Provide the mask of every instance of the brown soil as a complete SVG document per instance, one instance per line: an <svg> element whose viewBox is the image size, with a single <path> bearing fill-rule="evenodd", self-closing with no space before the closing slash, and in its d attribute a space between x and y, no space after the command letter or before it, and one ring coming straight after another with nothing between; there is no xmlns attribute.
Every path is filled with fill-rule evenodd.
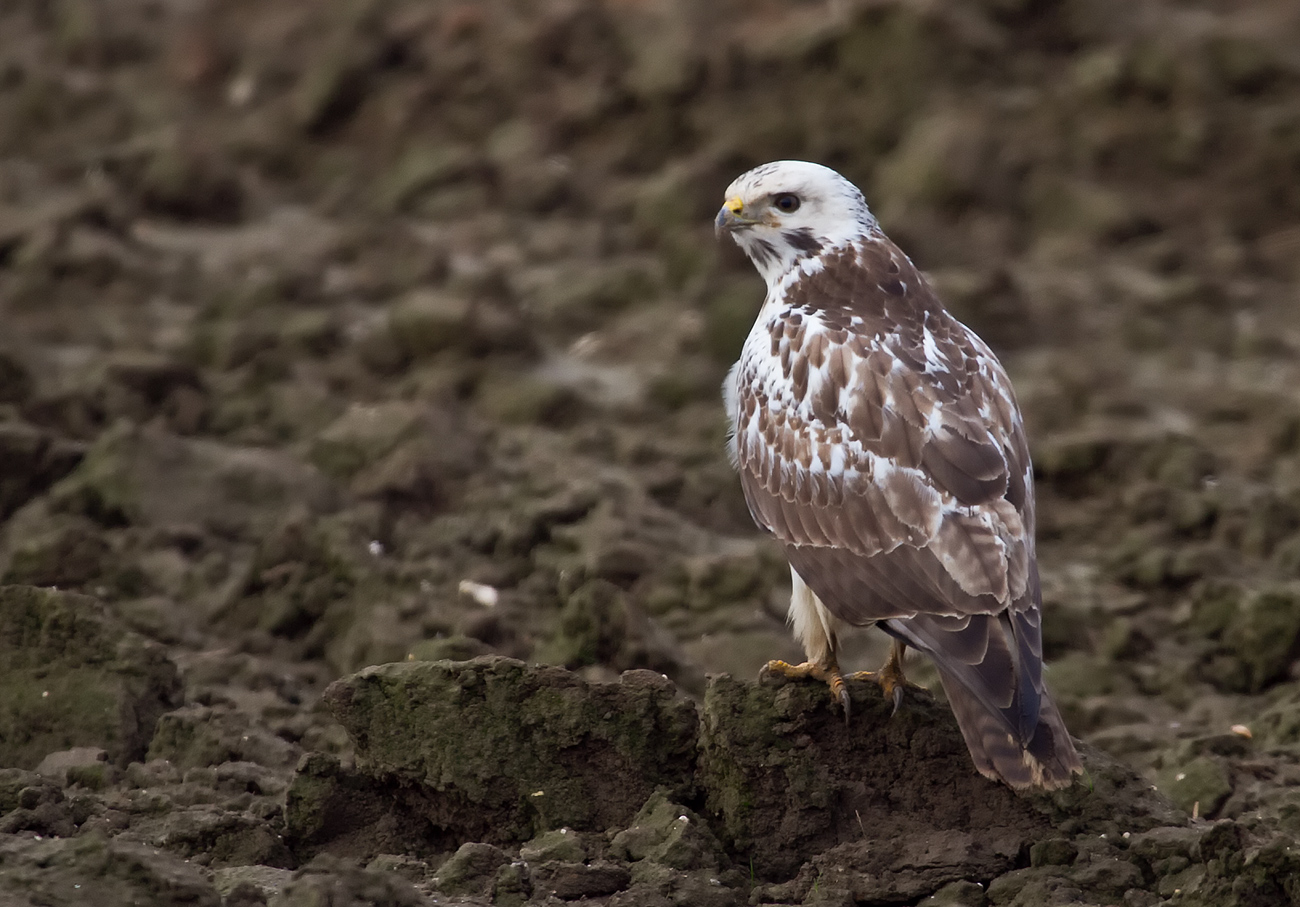
<svg viewBox="0 0 1300 907"><path fill-rule="evenodd" d="M975 4L721 0L483 0L9 0L0 18L0 583L80 593L69 598L9 589L0 628L0 894L19 904L75 904L95 884L99 903L432 903L432 898L643 903L915 903L1192 902L1300 903L1290 836L1300 831L1300 358L1300 14L1294 4L991 0ZM1102 852L1078 844L1088 825L1063 805L1029 846L991 858L975 875L883 888L815 880L881 874L838 830L819 856L735 827L701 786L662 800L710 825L689 868L666 868L615 835L654 823L588 830L580 848L492 837L421 850L391 817L386 851L373 835L393 780L352 773L358 747L321 700L328 683L373 664L497 655L568 667L590 683L649 668L704 703L708 673L752 680L766 659L799 655L783 623L789 573L752 525L726 457L719 385L757 309L763 286L737 250L714 244L710 223L727 182L747 167L782 156L819 160L845 172L954 310L1002 354L1026 413L1036 463L1049 680L1074 735L1129 765L1196 821ZM334 778L377 817L346 846L285 836L285 800L301 759L305 778ZM882 645L869 633L851 643L850 667L874 667ZM752 870L756 841L790 866Z"/></svg>

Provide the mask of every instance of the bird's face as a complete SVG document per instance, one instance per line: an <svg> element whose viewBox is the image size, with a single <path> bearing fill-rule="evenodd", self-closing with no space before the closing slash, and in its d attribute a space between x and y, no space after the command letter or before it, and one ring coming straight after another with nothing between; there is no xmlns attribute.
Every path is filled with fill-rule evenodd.
<svg viewBox="0 0 1300 907"><path fill-rule="evenodd" d="M821 165L796 161L781 161L760 166L736 179L726 191L726 200L714 221L717 235L729 234L750 258L770 285L803 259L815 256L825 250L862 236L876 225L859 190L841 175Z"/></svg>

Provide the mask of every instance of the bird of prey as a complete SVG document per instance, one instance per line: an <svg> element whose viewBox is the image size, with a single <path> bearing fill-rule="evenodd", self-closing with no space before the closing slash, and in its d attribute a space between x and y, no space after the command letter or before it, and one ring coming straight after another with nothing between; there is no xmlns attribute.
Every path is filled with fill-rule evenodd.
<svg viewBox="0 0 1300 907"><path fill-rule="evenodd" d="M1043 680L1040 621L1041 595L1035 555L1032 469L1021 415L1006 372L986 343L947 312L913 262L884 235L857 187L832 169L808 162L780 161L757 167L732 182L714 225L745 251L767 284L766 299L723 388L733 432L729 446L751 514L783 547L792 569L791 623L807 657L801 666L771 661L765 671L825 681L848 715L849 696L837 662L838 634L847 626L877 626L893 637L890 658L881 671L869 674L899 706L904 687L902 655L908 645L932 658L977 770L1014 788L1068 786L1083 767Z"/></svg>

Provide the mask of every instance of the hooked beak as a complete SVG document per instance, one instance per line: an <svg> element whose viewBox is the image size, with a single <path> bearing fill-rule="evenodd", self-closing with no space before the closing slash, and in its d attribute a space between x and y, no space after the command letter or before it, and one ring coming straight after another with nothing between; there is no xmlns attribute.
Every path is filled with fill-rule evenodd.
<svg viewBox="0 0 1300 907"><path fill-rule="evenodd" d="M727 200L718 213L715 219L715 235L720 238L724 233L729 233L741 228L751 226L759 222L758 220L745 215L743 201L738 195Z"/></svg>

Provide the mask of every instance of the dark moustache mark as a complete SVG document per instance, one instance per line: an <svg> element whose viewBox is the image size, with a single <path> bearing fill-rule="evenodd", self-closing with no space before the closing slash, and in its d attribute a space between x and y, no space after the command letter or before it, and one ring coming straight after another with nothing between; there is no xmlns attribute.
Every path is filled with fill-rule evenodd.
<svg viewBox="0 0 1300 907"><path fill-rule="evenodd" d="M790 246L801 252L814 255L820 252L823 247L823 242L815 236L810 228L802 227L792 230L785 231L782 236Z"/></svg>
<svg viewBox="0 0 1300 907"><path fill-rule="evenodd" d="M750 254L757 264L761 265L765 265L777 259L777 254L775 249L771 243L766 240L759 239L751 240L750 250Z"/></svg>

